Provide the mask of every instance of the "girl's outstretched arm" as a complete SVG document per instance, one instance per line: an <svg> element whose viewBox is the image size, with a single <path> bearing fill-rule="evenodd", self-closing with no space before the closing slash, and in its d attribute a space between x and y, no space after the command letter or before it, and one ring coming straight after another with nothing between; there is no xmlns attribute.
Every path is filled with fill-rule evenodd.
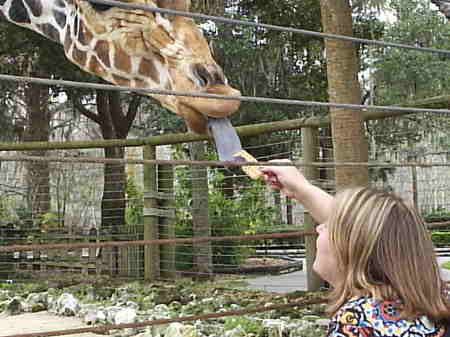
<svg viewBox="0 0 450 337"><path fill-rule="evenodd" d="M328 218L333 207L334 197L318 187L311 184L297 168L293 166L266 166L261 168L261 169L264 174L263 179L273 188L279 190L285 195L298 201L304 205L311 215L319 224L325 222ZM282 162L291 163L291 161L286 159L282 160L276 160L276 162Z"/></svg>

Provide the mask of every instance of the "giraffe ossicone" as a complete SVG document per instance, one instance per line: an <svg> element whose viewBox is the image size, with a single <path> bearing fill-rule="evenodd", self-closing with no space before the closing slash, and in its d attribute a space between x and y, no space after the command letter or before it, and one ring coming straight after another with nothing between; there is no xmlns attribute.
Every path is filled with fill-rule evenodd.
<svg viewBox="0 0 450 337"><path fill-rule="evenodd" d="M184 92L218 94L233 97L239 96L240 92L230 86L222 70L213 58L208 44L201 31L192 19L182 16L161 14L156 12L94 4L86 0L0 0L0 10L9 21L35 31L61 44L67 57L82 69L98 76L114 84L139 89L143 88L169 90ZM239 109L240 100L225 100L208 98L150 94L165 107L183 117L190 130L199 133L207 132L207 119L228 117ZM181 11L189 11L190 0L121 0L125 2Z"/></svg>

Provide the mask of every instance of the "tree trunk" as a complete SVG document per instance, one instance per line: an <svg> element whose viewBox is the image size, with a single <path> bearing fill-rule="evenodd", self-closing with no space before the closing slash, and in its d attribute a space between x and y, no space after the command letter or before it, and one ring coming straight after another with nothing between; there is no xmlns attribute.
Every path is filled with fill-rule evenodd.
<svg viewBox="0 0 450 337"><path fill-rule="evenodd" d="M109 92L97 90L96 100L97 106L97 113L91 111L85 108L80 99L74 95L71 97L76 109L85 116L98 124L101 130L103 139L125 139L127 136L134 120L140 103L140 96L134 94L128 107L128 111L124 112L122 108L120 93L116 92ZM118 227L125 224L125 214L126 202L125 198L126 176L125 165L121 164L104 164L104 188L102 200L102 230L111 235L113 239L117 239L120 232ZM124 149L120 147L115 148L109 147L104 149L105 158L113 158L124 159ZM113 247L111 259L111 273L116 274L118 271L118 249Z"/></svg>
<svg viewBox="0 0 450 337"><path fill-rule="evenodd" d="M42 141L46 142L49 140L50 118L47 108L48 104L48 88L35 84L27 84L24 91L28 118L28 125L25 136L25 141ZM27 162L27 175L29 195L33 219L39 219L40 216L50 211L51 207L50 188L50 167L48 162ZM44 157L46 156L46 150L40 150L36 151L29 151L29 155Z"/></svg>
<svg viewBox="0 0 450 337"><path fill-rule="evenodd" d="M209 219L208 206L208 171L207 167L197 166L191 166L191 175L193 183L192 198L193 233L195 237L210 237L212 232ZM209 279L212 274L212 249L211 242L206 242L204 243L194 243L193 247L194 257L194 264L198 278L199 279ZM206 155L205 150L205 144L202 142L190 143L191 160L205 160Z"/></svg>
<svg viewBox="0 0 450 337"><path fill-rule="evenodd" d="M102 222L102 229L111 235L111 240L119 240L121 232L120 227L125 225L125 214L126 202L125 197L126 179L125 164L110 164L106 163L104 166L104 188L101 206ZM113 92L97 91L97 111L102 122L100 124L103 139L125 139L129 129L123 125L123 116L119 93ZM108 147L104 149L105 158L110 159L124 159L124 149L121 147ZM113 247L111 252L110 265L110 270L111 274L116 275L119 271L119 264L118 247Z"/></svg>
<svg viewBox="0 0 450 337"><path fill-rule="evenodd" d="M360 104L361 94L358 79L358 62L355 45L351 42L332 39L325 39L327 63L327 70L329 94L329 100L333 103ZM353 162L368 162L368 149L363 127L362 111L342 108L330 108L334 149L334 155L336 163ZM349 0L320 0L323 29L324 33L352 36L352 15ZM368 168L361 166L350 167L338 166L336 170L336 189L352 185L368 185Z"/></svg>

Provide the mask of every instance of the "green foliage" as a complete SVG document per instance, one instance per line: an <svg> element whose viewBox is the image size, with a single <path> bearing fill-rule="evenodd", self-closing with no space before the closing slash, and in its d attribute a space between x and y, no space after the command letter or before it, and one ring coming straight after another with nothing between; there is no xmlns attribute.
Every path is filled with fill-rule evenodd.
<svg viewBox="0 0 450 337"><path fill-rule="evenodd" d="M450 232L441 232L435 231L437 232L431 232L431 236L433 243L437 246L449 246L450 244Z"/></svg>
<svg viewBox="0 0 450 337"><path fill-rule="evenodd" d="M449 92L450 86L448 79L450 75L450 66L447 55L393 48L384 48L379 50L378 60L375 64L376 66L377 90L381 103L392 103L396 104L414 99L445 94ZM429 1L419 0L391 0L389 5L393 8L397 19L395 23L387 26L385 37L387 41L440 49L450 49L450 41L448 37L448 27L445 19L430 8Z"/></svg>
<svg viewBox="0 0 450 337"><path fill-rule="evenodd" d="M435 222L439 222L450 221L450 211L446 209L443 207L439 207L434 210L428 213L423 215L425 222L430 223Z"/></svg>
<svg viewBox="0 0 450 337"><path fill-rule="evenodd" d="M442 269L443 268L446 269L450 269L450 261L447 261L441 264Z"/></svg>
<svg viewBox="0 0 450 337"><path fill-rule="evenodd" d="M244 96L271 97L287 99L320 100L324 102L327 98L326 67L323 49L323 40L303 34L298 34L238 25L234 26L216 23L217 31L207 33L214 47L214 55L232 85L239 89ZM234 19L286 26L316 31L321 29L319 4L316 0L298 1L286 0L278 1L275 7L272 2L264 0L243 0L227 8L226 15ZM267 104L248 102L242 102L239 111L231 117L233 125L245 125L298 118L326 114L325 109L314 107L300 107L293 105ZM241 138L244 147L248 148L252 147L252 154L259 158L278 153L290 153L289 142L293 135L287 136L283 131L269 135ZM268 143L276 144L272 148L257 146Z"/></svg>
<svg viewBox="0 0 450 337"><path fill-rule="evenodd" d="M450 65L447 55L396 48L372 47L372 56L369 61L372 65L374 84L373 103L377 105L403 105L420 99L448 94L450 89ZM386 25L383 39L387 41L430 48L443 49L450 49L450 41L448 37L448 26L445 18L431 9L429 0L390 0L389 5L393 10L395 21ZM368 130L374 137L380 153L399 150L404 146L411 147L413 143L421 141L425 135L429 135L429 129L436 130L435 134L446 133L448 127L445 123L435 123L433 118L420 114L407 116L401 119L386 119L367 122Z"/></svg>
<svg viewBox="0 0 450 337"><path fill-rule="evenodd" d="M209 180L208 207L211 230L213 236L224 236L250 234L258 231L262 228L269 226L273 223L275 210L265 205L264 200L261 196L264 190L264 186L261 182L253 181L235 190L236 197L231 198L225 194L222 188L225 179L231 179L216 169L209 169L208 174ZM175 202L177 219L176 230L177 237L191 237L193 233L193 221L189 206L192 202L192 181L189 168L178 166L175 171L178 186L175 190L176 198ZM233 242L223 242L213 243L213 263L223 265L234 265L239 264L249 251ZM179 268L189 268L192 264L193 247L189 245L177 246L177 256L176 260Z"/></svg>
<svg viewBox="0 0 450 337"><path fill-rule="evenodd" d="M224 324L224 330L227 331L240 327L247 334L252 334L255 336L259 336L263 333L264 329L260 321L255 319L244 316L239 316L237 317L226 317Z"/></svg>
<svg viewBox="0 0 450 337"><path fill-rule="evenodd" d="M11 216L8 205L9 205L10 201L8 197L6 196L0 196L0 224L5 224L9 222L10 222Z"/></svg>
<svg viewBox="0 0 450 337"><path fill-rule="evenodd" d="M125 215L126 225L137 225L143 223L143 194L140 190L132 176L128 176L126 186L127 205L126 206Z"/></svg>
<svg viewBox="0 0 450 337"><path fill-rule="evenodd" d="M58 215L53 212L47 212L40 215L38 221L37 221L41 230L41 231L46 232L53 229L60 227L60 223Z"/></svg>

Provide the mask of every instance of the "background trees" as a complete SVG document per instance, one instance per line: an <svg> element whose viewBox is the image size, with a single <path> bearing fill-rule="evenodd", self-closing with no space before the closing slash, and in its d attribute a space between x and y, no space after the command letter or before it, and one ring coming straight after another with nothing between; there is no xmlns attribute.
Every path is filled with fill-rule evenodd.
<svg viewBox="0 0 450 337"><path fill-rule="evenodd" d="M449 94L449 62L447 56L392 48L384 48L317 38L305 35L244 26L207 22L199 20L229 81L241 90L243 95L341 103L400 104L420 98ZM70 89L56 86L48 87L0 82L0 121L3 127L2 140L13 141L79 138L83 122L89 120L96 137L106 139L124 139L135 135L142 137L165 133L186 131L182 119L141 96L80 89ZM429 47L450 49L447 22L427 0L356 1L340 0L305 1L281 0L275 3L265 0L193 0L193 10L203 13L308 30L355 36L370 39L381 39ZM429 132L427 119L412 116L401 120L363 122L358 110L330 109L334 128L322 128L321 157L335 161L367 161L367 147L364 140L368 135L376 144L397 145L401 142L411 145ZM0 21L0 69L2 73L80 81L100 81L95 77L85 74L66 60L60 47L34 33ZM117 227L125 222L126 194L126 175L124 166L105 164L102 198L102 226L117 235ZM321 108L249 103L244 102L239 112L231 117L235 126L307 117L328 115L328 110ZM296 150L292 145L299 142L299 133L276 132L270 135L242 139L243 144L259 159L290 157ZM29 165L28 208L38 217L50 210L49 166ZM236 176L237 170L227 170L217 174L216 169L193 172L206 186L209 173L222 175L215 182L215 188L220 188L220 203L234 205L235 198L250 181ZM338 187L353 183L366 184L368 178L366 169L350 168L336 176ZM193 186L186 186L195 201L198 219L208 219L206 200L211 197L205 188L194 197ZM202 143L191 150L191 159L217 159L212 155L207 155ZM106 158L124 158L123 148L105 148ZM193 231L198 235L209 235L211 228L201 224ZM382 4L396 22L390 23L379 12ZM378 135L381 130L393 130L388 134ZM209 260L197 264L208 267ZM33 154L44 156L45 152Z"/></svg>

